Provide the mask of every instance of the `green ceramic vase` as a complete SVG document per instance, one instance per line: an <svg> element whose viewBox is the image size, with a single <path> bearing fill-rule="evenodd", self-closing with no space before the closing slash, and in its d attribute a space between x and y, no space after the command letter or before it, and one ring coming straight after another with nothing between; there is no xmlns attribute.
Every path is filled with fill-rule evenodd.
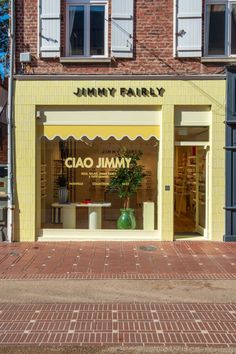
<svg viewBox="0 0 236 354"><path fill-rule="evenodd" d="M136 227L136 222L134 214L134 209L126 208L128 209L120 209L121 214L118 220L117 221L117 228L120 229L135 229Z"/></svg>

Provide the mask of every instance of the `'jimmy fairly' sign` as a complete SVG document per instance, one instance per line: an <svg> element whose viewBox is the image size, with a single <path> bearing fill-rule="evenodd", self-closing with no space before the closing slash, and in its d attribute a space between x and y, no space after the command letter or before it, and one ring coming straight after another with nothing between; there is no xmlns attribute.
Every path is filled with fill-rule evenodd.
<svg viewBox="0 0 236 354"><path fill-rule="evenodd" d="M138 88L126 88L122 87L119 89L113 88L115 87L105 88L90 88L78 87L76 91L72 93L78 97L115 97L118 93L120 96L127 97L163 97L165 90L163 87L152 87L148 88L144 87Z"/></svg>

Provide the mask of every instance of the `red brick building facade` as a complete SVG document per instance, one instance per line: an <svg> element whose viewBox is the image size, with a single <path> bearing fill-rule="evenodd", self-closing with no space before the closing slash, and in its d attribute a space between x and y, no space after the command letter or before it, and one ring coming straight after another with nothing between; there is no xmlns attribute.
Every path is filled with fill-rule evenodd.
<svg viewBox="0 0 236 354"><path fill-rule="evenodd" d="M40 59L38 47L38 29L39 25L38 16L38 0L16 0L16 51L17 73L33 74L71 74L84 75L89 74L94 75L185 75L208 74L223 74L225 62L218 63L209 61L205 62L202 58L179 58L174 55L174 23L175 19L174 10L174 4L173 0L138 0L134 1L133 58L126 59L116 58L112 58L109 63L85 63L80 62L74 63L61 63L59 59ZM61 0L61 31L60 35L61 45L61 57L65 57L66 27L66 0ZM25 67L23 72L19 61L19 57L21 52L30 52L32 57L32 62ZM111 30L111 1L108 1L109 10L108 27L108 55L110 58ZM202 48L204 45L204 15L205 9L203 1L202 8L203 13L202 32Z"/></svg>

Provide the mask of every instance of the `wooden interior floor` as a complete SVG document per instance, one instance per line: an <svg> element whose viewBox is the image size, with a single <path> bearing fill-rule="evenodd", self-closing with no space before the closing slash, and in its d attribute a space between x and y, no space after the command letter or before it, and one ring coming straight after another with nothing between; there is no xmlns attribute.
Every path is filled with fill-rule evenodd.
<svg viewBox="0 0 236 354"><path fill-rule="evenodd" d="M182 214L179 216L175 215L174 218L174 232L177 233L194 233L195 231L195 222L193 216L187 216L183 214Z"/></svg>

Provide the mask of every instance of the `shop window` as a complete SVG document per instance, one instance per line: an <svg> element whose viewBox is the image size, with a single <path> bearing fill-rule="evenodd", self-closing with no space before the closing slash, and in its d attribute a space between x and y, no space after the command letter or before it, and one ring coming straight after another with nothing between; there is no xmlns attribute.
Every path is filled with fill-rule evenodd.
<svg viewBox="0 0 236 354"><path fill-rule="evenodd" d="M116 229L120 211L124 206L124 198L119 195L118 190L111 189L111 180L120 168L130 168L129 156L139 155L138 163L144 174L138 187L129 197L129 208L134 210L136 222L136 229L142 230L144 226L144 203L149 202L151 206L154 229L157 229L157 160L159 148L159 141L153 137L146 141L141 138L137 138L133 141L126 138L118 140L112 137L105 141L98 137L93 140L84 137L79 140L71 138L64 141L58 138L51 140L42 137L41 146L41 218L41 228L104 229ZM124 155L128 159L123 159Z"/></svg>
<svg viewBox="0 0 236 354"><path fill-rule="evenodd" d="M8 168L6 164L0 164L0 193L5 193L3 194L7 193L7 182L8 172ZM1 216L0 218L1 220Z"/></svg>
<svg viewBox="0 0 236 354"><path fill-rule="evenodd" d="M103 57L107 56L107 41L108 33L107 18L108 6L107 1L96 2L94 1L78 1L72 3L71 5L68 0L67 9L67 42L68 46L67 51L69 56L86 57Z"/></svg>
<svg viewBox="0 0 236 354"><path fill-rule="evenodd" d="M236 2L231 0L225 1L218 1L210 0L206 2L206 25L205 29L206 35L205 42L206 40L206 55L213 56L231 56L236 55Z"/></svg>
<svg viewBox="0 0 236 354"><path fill-rule="evenodd" d="M6 151L7 147L7 125L3 123L0 123L0 151Z"/></svg>

